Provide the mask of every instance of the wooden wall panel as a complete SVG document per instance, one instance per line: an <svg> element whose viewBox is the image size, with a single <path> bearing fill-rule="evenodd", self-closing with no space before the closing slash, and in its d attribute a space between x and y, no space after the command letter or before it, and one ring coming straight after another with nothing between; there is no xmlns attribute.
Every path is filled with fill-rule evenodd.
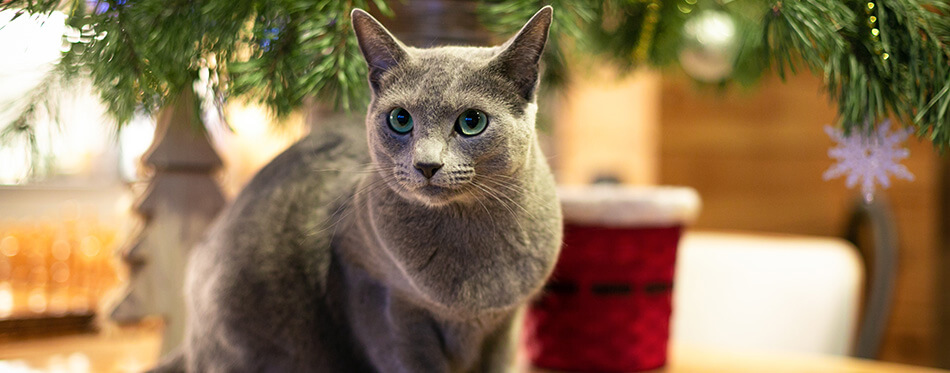
<svg viewBox="0 0 950 373"><path fill-rule="evenodd" d="M950 369L950 192L950 159L944 157L940 163L938 174L939 176L938 189L942 190L937 214L939 223L936 230L939 238L935 263L935 271L936 283L934 284L936 297L935 317L937 330L935 350L943 353L936 353L937 366L946 369Z"/></svg>
<svg viewBox="0 0 950 373"><path fill-rule="evenodd" d="M832 143L822 128L835 120L835 109L821 91L820 80L804 73L784 83L775 77L766 79L754 90L731 89L721 92L715 89L699 89L686 78L665 75L661 86L659 179L661 184L686 185L697 188L703 200L703 209L696 226L700 228L731 229L836 236L842 235L850 205L857 193L846 188L843 179L824 181L821 174L834 162L826 155ZM937 210L937 157L928 143L912 140L908 143L912 156L905 163L916 177L915 182L897 181L886 193L897 220L901 252L895 303L880 357L886 360L919 365L933 365L935 360L934 311Z"/></svg>

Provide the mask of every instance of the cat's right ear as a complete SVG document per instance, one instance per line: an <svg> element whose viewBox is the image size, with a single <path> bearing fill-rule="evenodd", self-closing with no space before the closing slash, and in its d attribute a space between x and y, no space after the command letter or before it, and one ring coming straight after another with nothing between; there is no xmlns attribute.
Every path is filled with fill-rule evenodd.
<svg viewBox="0 0 950 373"><path fill-rule="evenodd" d="M519 94L525 99L531 102L534 98L534 93L538 85L539 69L539 62L547 40L550 26L553 20L553 8L549 5L539 10L523 27L518 34L501 46L502 50L493 62L494 67L513 83Z"/></svg>
<svg viewBox="0 0 950 373"><path fill-rule="evenodd" d="M352 24L362 53L369 67L369 81L374 92L378 92L380 87L380 79L383 74L406 59L407 54L401 43L381 24L369 14L362 9L356 8L351 11Z"/></svg>

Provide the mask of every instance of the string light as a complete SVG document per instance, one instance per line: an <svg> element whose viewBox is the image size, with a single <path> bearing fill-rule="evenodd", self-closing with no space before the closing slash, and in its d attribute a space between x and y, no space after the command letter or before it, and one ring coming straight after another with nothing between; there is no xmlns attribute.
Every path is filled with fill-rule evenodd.
<svg viewBox="0 0 950 373"><path fill-rule="evenodd" d="M684 1L677 4L677 8L681 13L688 14L692 12L694 4L695 5L697 1L698 0L684 0Z"/></svg>
<svg viewBox="0 0 950 373"><path fill-rule="evenodd" d="M880 30L877 26L878 19L874 13L876 5L873 1L866 4L865 12L868 17L867 20L867 25L869 29L870 38L873 45L873 52L881 57L885 61L889 58L889 54L884 49L883 45L880 40Z"/></svg>
<svg viewBox="0 0 950 373"><path fill-rule="evenodd" d="M653 38L655 34L656 28L659 18L660 5L659 0L650 0L646 7L647 11L644 22L635 51L633 56L635 61L641 62L646 60L650 49L652 45Z"/></svg>

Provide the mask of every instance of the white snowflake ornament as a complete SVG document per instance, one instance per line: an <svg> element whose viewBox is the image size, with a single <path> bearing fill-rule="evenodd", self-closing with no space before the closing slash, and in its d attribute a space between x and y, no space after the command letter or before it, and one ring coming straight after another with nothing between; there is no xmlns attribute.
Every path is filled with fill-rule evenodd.
<svg viewBox="0 0 950 373"><path fill-rule="evenodd" d="M877 126L876 130L865 137L855 131L846 137L842 131L829 126L824 127L826 132L838 145L828 150L828 156L838 161L823 174L825 181L847 174L846 185L852 189L860 180L862 194L867 202L872 202L875 189L875 182L885 189L890 186L890 174L905 180L913 180L914 176L909 171L900 161L909 157L909 150L901 146L908 136L912 133L912 129L900 129L890 132L891 120L886 120Z"/></svg>

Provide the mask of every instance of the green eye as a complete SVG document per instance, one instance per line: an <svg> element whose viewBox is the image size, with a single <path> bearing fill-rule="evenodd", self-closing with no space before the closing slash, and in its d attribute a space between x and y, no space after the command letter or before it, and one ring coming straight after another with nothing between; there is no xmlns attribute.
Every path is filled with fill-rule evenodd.
<svg viewBox="0 0 950 373"><path fill-rule="evenodd" d="M413 127L413 121L411 115L404 108L397 107L390 112L388 123L390 128L396 133L403 134L410 132Z"/></svg>
<svg viewBox="0 0 950 373"><path fill-rule="evenodd" d="M475 109L467 109L457 120L455 130L459 133L465 136L474 136L479 134L484 131L488 123L488 119L487 115L480 111Z"/></svg>

